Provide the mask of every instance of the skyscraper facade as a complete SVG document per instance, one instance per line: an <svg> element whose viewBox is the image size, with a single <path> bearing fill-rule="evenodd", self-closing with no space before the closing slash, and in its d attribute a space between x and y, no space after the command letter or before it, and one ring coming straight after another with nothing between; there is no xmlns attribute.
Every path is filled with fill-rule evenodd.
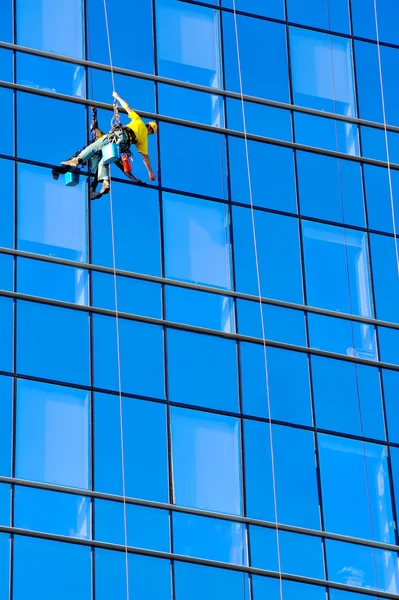
<svg viewBox="0 0 399 600"><path fill-rule="evenodd" d="M399 109L397 86L399 67L399 4L393 0L151 0L117 3L113 0L0 0L0 184L0 600L357 600L398 598L399 408L399 206ZM90 202L86 164L76 185L52 177L52 169L90 141L91 108L97 108L100 129L109 131L114 90L146 121L157 121L158 132L149 138L149 154L157 180L151 182L140 155L133 147L133 172L143 183L134 184L112 165L110 193Z"/></svg>

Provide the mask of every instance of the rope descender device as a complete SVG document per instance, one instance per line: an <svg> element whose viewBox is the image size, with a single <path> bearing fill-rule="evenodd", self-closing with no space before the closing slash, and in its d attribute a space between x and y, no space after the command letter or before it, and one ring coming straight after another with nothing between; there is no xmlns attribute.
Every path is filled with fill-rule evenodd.
<svg viewBox="0 0 399 600"><path fill-rule="evenodd" d="M120 118L119 114L118 107L116 100L115 99L113 104L114 112L113 116L111 120L111 128L115 127L119 125L120 125Z"/></svg>

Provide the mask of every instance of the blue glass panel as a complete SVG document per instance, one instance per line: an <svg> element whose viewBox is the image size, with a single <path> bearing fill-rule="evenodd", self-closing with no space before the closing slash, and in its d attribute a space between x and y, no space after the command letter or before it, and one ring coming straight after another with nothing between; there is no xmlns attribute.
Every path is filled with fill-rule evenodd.
<svg viewBox="0 0 399 600"><path fill-rule="evenodd" d="M326 600L326 589L322 587L303 584L292 581L282 581L282 592L281 590L279 578L273 579L266 578L262 576L252 576L252 582L253 596L254 600L280 600L283 594L283 600Z"/></svg>
<svg viewBox="0 0 399 600"><path fill-rule="evenodd" d="M236 21L237 23L243 92L246 94L276 100L289 102L289 95L286 38L285 27L280 24L238 15ZM223 13L223 33L225 72L225 85L226 89L237 92L241 92L238 64L236 31L234 15L230 13ZM273 61L266 61L263 57L273 55Z"/></svg>
<svg viewBox="0 0 399 600"><path fill-rule="evenodd" d="M240 428L238 419L210 413L193 411L186 409L171 407L172 450L175 503L191 507L241 515L242 506L241 491L240 456Z"/></svg>
<svg viewBox="0 0 399 600"><path fill-rule="evenodd" d="M89 430L89 395L87 391L31 381L18 380L17 389L16 463L16 476L20 478L87 489L90 481Z"/></svg>
<svg viewBox="0 0 399 600"><path fill-rule="evenodd" d="M385 439L384 425L380 378L378 370L374 368L312 355L312 374L317 426L322 429L327 429L360 436L381 439Z"/></svg>
<svg viewBox="0 0 399 600"><path fill-rule="evenodd" d="M1 333L0 348L0 370L12 372L13 368L13 337L14 339L13 330L13 302L11 299L0 297L0 329Z"/></svg>
<svg viewBox="0 0 399 600"><path fill-rule="evenodd" d="M159 200L157 191L114 182L112 190L114 230L116 234L114 238L116 267L120 269L160 276L159 205ZM110 206L107 200L91 203L92 225L92 263L113 267L113 251Z"/></svg>
<svg viewBox="0 0 399 600"><path fill-rule="evenodd" d="M169 561L150 557L129 554L128 563L129 597L139 600L171 600L171 566ZM126 579L126 558L124 552L115 552L107 550L95 549L95 574L96 596L97 600L107 600L111 597L118 598L126 598L127 592Z"/></svg>
<svg viewBox="0 0 399 600"><path fill-rule="evenodd" d="M324 571L322 545L320 538L280 531L276 535L276 530L259 527L250 526L250 535L251 561L253 567L260 568L268 570L279 571L279 565L278 556L280 556L280 568L282 572L296 575L312 577L324 579Z"/></svg>
<svg viewBox="0 0 399 600"><path fill-rule="evenodd" d="M164 388L163 335L162 328L157 326L118 318L118 331L116 318L94 315L93 321L94 331L94 380L96 386L104 389L119 390L120 385L124 392L159 398L163 398L165 393ZM119 367L121 380L119 382Z"/></svg>
<svg viewBox="0 0 399 600"><path fill-rule="evenodd" d="M57 181L52 179L51 172L36 166L18 163L18 249L82 262L87 260L86 201L85 188L83 184L72 188L65 186L62 177Z"/></svg>
<svg viewBox="0 0 399 600"><path fill-rule="evenodd" d="M157 284L127 277L117 276L116 280L117 292L118 311L158 318L162 318L161 301L161 286ZM115 301L115 285L114 276L98 272L93 272L92 275L93 296L92 301L93 305L99 307L111 310L115 310L116 306Z"/></svg>
<svg viewBox="0 0 399 600"><path fill-rule="evenodd" d="M61 265L22 258L17 258L17 291L21 293L75 303L79 305L88 305L88 273L86 270L73 268Z"/></svg>
<svg viewBox="0 0 399 600"><path fill-rule="evenodd" d="M17 53L17 72L16 82L22 85L53 92L65 94L82 98L86 96L85 72L84 67L80 67L76 65L22 53ZM84 129L82 132L82 139L84 134Z"/></svg>
<svg viewBox="0 0 399 600"><path fill-rule="evenodd" d="M173 545L174 553L241 565L247 565L246 531L244 525L228 521L179 513L173 513Z"/></svg>
<svg viewBox="0 0 399 600"><path fill-rule="evenodd" d="M262 296L302 303L303 299L300 256L299 249L298 226L297 220L293 218L259 211L255 211L254 217ZM258 285L255 256L254 233L250 209L239 207L233 207L233 219L235 254L235 262L237 290L258 295Z"/></svg>
<svg viewBox="0 0 399 600"><path fill-rule="evenodd" d="M289 21L311 26L319 29L323 29L345 33L350 33L350 27L349 4L347 0L317 0L312 5L301 2L301 0L288 0L288 4L287 8Z"/></svg>
<svg viewBox="0 0 399 600"><path fill-rule="evenodd" d="M11 485L1 483L0 486L0 525L9 526L10 524L10 517L11 515L10 510L10 505Z"/></svg>
<svg viewBox="0 0 399 600"><path fill-rule="evenodd" d="M166 412L165 405L123 397L122 409L126 496L168 502L167 445L166 438ZM94 482L96 490L122 495L121 423L120 401L118 396L96 393L94 399Z"/></svg>
<svg viewBox="0 0 399 600"><path fill-rule="evenodd" d="M389 452L390 458L390 462L392 473L392 477L394 497L395 500L396 514L398 514L399 506L399 448L395 447L390 447Z"/></svg>
<svg viewBox="0 0 399 600"><path fill-rule="evenodd" d="M155 112L155 104L154 83L146 80L115 73L115 88L120 96L136 111ZM110 103L112 99L110 95L111 76L109 72L102 71L97 69L90 69L88 76L88 87L89 97L97 101ZM100 111L104 118L99 118L99 127L104 131L110 131L111 112ZM126 113L120 113L121 122L129 122ZM153 149L156 145L151 144Z"/></svg>
<svg viewBox="0 0 399 600"><path fill-rule="evenodd" d="M171 321L179 322L191 325L204 327L229 332L235 332L234 302L233 298L225 296L171 286L166 286L166 318Z"/></svg>
<svg viewBox="0 0 399 600"><path fill-rule="evenodd" d="M12 20L13 12L13 6L11 2L5 2L2 6L2 18L0 24L0 38L2 41L11 42L13 41L13 24Z"/></svg>
<svg viewBox="0 0 399 600"><path fill-rule="evenodd" d="M90 380L88 314L75 310L29 302L19 301L17 315L17 370L21 373L55 380L88 385Z"/></svg>
<svg viewBox="0 0 399 600"><path fill-rule="evenodd" d="M13 82L13 54L11 51L0 49L0 76L1 80L7 81L9 82ZM0 40L4 41L4 37L1 36L1 31L3 27L3 21L0 27Z"/></svg>
<svg viewBox="0 0 399 600"><path fill-rule="evenodd" d="M270 0L266 3L262 0L221 0L224 7L228 8L232 8L234 7L239 11L250 13L257 15L284 19L284 2L281 0Z"/></svg>
<svg viewBox="0 0 399 600"><path fill-rule="evenodd" d="M399 374L398 372L382 369L382 379L385 403L387 426L387 433L389 441L399 443L399 399L398 395L399 385Z"/></svg>
<svg viewBox="0 0 399 600"><path fill-rule="evenodd" d="M140 2L134 9L128 10L122 16L118 6L115 11L115 6L108 2L108 25L110 35L113 65L134 70L153 73L154 65L152 26L152 4L145 2ZM88 53L90 60L102 63L109 64L110 60L106 31L105 13L102 6L98 6L98 0L88 0L86 9L88 34ZM109 103L112 99L112 90L111 75L109 75ZM140 24L137 28L134 24ZM121 35L123 40L121 44Z"/></svg>
<svg viewBox="0 0 399 600"><path fill-rule="evenodd" d="M13 106L13 91L4 88L0 88L0 104L2 108L0 115L0 126L2 133L0 140L0 153L12 156L14 152L14 127L13 119L9 117L13 114L14 109Z"/></svg>
<svg viewBox="0 0 399 600"><path fill-rule="evenodd" d="M325 526L326 530L346 535L371 539L393 544L395 539L390 487L388 473L386 451L385 447L355 440L319 434L319 451Z"/></svg>
<svg viewBox="0 0 399 600"><path fill-rule="evenodd" d="M2 207L2 217L0 221L0 245L6 247L14 247L14 163L12 161L0 159L0 177L3 184Z"/></svg>
<svg viewBox="0 0 399 600"><path fill-rule="evenodd" d="M12 379L9 377L0 376L0 476L11 476L11 445L12 423Z"/></svg>
<svg viewBox="0 0 399 600"><path fill-rule="evenodd" d="M297 159L299 190L299 197L302 214L320 219L333 221L351 225L365 226L365 220L361 171L361 166L357 163L306 152L297 152Z"/></svg>
<svg viewBox="0 0 399 600"><path fill-rule="evenodd" d="M249 594L248 575L243 573L198 565L176 562L174 571L175 575L175 596L176 600L203 600L205 597L208 600L220 600L221 592L230 600L249 600Z"/></svg>
<svg viewBox="0 0 399 600"><path fill-rule="evenodd" d="M129 597L139 600L171 600L171 566L169 561L150 557L129 554L128 563ZM126 558L124 552L115 552L107 550L95 549L95 574L96 596L97 600L107 600L111 597L120 598L126 598L127 592L126 579Z"/></svg>
<svg viewBox="0 0 399 600"><path fill-rule="evenodd" d="M247 421L244 426L245 440L245 455L248 516L271 521L276 521L274 502L276 496L279 522L318 529L320 525L319 506L316 475L315 453L313 436L311 432L288 427L272 426L272 439L270 439L270 424L253 421ZM275 493L273 487L271 451L273 449L276 488ZM296 502L292 503L292 492L295 488Z"/></svg>
<svg viewBox="0 0 399 600"><path fill-rule="evenodd" d="M325 149L332 151L337 151L351 155L360 156L359 135L358 128L354 125L350 125L342 122L306 114L296 113L294 116L294 123L296 136L296 142L307 145Z"/></svg>
<svg viewBox="0 0 399 600"><path fill-rule="evenodd" d="M312 425L312 419L310 399L308 357L304 354L268 347L266 355L267 361L272 419L307 425ZM243 343L240 346L241 370L241 381L243 404L243 413L268 418L269 416L266 380L264 346L255 344Z"/></svg>
<svg viewBox="0 0 399 600"><path fill-rule="evenodd" d="M90 539L91 533L90 498L70 494L16 486L14 498L14 527L86 539Z"/></svg>
<svg viewBox="0 0 399 600"><path fill-rule="evenodd" d="M388 132L387 137L383 131L369 127L361 127L362 147L362 152L363 156L377 160L384 161L388 161L392 163L399 163L399 136L398 133ZM396 120L399 121L398 117Z"/></svg>
<svg viewBox="0 0 399 600"><path fill-rule="evenodd" d="M162 135L160 139L161 151L162 182L164 187L191 193L213 197L227 199L228 195L225 138L222 134L165 123L162 126ZM179 168L175 169L178 163Z"/></svg>
<svg viewBox="0 0 399 600"><path fill-rule="evenodd" d="M225 204L185 197L164 192L164 221L166 276L175 279L230 289L232 284L231 279L229 217L228 208Z"/></svg>
<svg viewBox="0 0 399 600"><path fill-rule="evenodd" d="M167 334L168 348L168 379L169 397L171 401L187 404L234 412L238 412L237 350L235 341L212 336L170 329Z"/></svg>
<svg viewBox="0 0 399 600"><path fill-rule="evenodd" d="M327 565L329 576L329 580L349 585L371 589L376 589L394 594L399 592L399 575L397 563L397 556L395 553L373 548L351 544L342 543L331 540L326 540Z"/></svg>
<svg viewBox="0 0 399 600"><path fill-rule="evenodd" d="M126 509L126 522L127 542L125 539L124 504L120 502L113 502L101 500L96 500L94 509L95 519L95 534L97 540L118 544L127 544L131 546L168 552L170 548L169 539L169 516L168 511L127 504Z"/></svg>
<svg viewBox="0 0 399 600"><path fill-rule="evenodd" d="M314 348L346 355L373 360L378 360L376 341L376 332L373 326L341 319L315 314L309 314L308 319L310 346Z"/></svg>
<svg viewBox="0 0 399 600"><path fill-rule="evenodd" d="M39 597L43 600L53 600L55 589L59 600L67 600L71 598L78 600L91 600L91 548L74 544L62 543L46 540L15 536L14 541L14 566L13 589L15 600L22 600L28 597Z"/></svg>
<svg viewBox="0 0 399 600"><path fill-rule="evenodd" d="M221 88L221 72L219 12L208 8L192 5L188 3L178 5L172 0L157 0L157 49L159 74L163 76L217 88Z"/></svg>
<svg viewBox="0 0 399 600"><path fill-rule="evenodd" d="M292 141L292 128L291 113L286 110L250 102L244 102L244 108L242 101L230 98L226 98L228 128L267 137ZM272 149L276 152L283 149L277 146L272 146ZM282 151L279 155L283 158L284 154ZM274 175L270 167L270 176ZM230 141L237 139L232 137ZM285 153L291 155L291 151ZM272 160L272 155L269 160Z"/></svg>
<svg viewBox="0 0 399 600"><path fill-rule="evenodd" d="M396 25L399 17L399 8L396 3L393 3L389 0L380 0L376 3L372 0L351 0L354 32L356 36L368 38L372 40L376 40L376 14L377 16L379 40L399 44L399 38Z"/></svg>
<svg viewBox="0 0 399 600"><path fill-rule="evenodd" d="M0 532L0 597L5 599L9 598L9 574L10 552L10 536Z"/></svg>
<svg viewBox="0 0 399 600"><path fill-rule="evenodd" d="M371 260L372 258L374 290L376 310L376 315L378 319L399 323L399 284L397 254L399 251L399 242L390 237L370 233Z"/></svg>
<svg viewBox="0 0 399 600"><path fill-rule="evenodd" d="M384 362L390 363L399 364L399 331L394 329L390 329L382 327L378 327L378 334L380 346L380 359Z"/></svg>
<svg viewBox="0 0 399 600"><path fill-rule="evenodd" d="M158 87L158 104L160 113L166 115L180 119L211 125L217 127L225 127L224 102L222 97L175 86L160 84ZM223 147L224 141L220 135L220 146ZM196 38L197 43L201 41Z"/></svg>
<svg viewBox="0 0 399 600"><path fill-rule="evenodd" d="M21 45L78 58L83 58L83 13L82 0L73 0L68 3L60 3L55 6L52 0L40 0L34 4L27 0L17 0L16 5L17 29L17 43Z"/></svg>
<svg viewBox="0 0 399 600"><path fill-rule="evenodd" d="M0 289L8 291L13 291L14 287L14 258L11 256L3 254L0 254Z"/></svg>
<svg viewBox="0 0 399 600"><path fill-rule="evenodd" d="M399 206L397 200L399 192L399 172L394 170L389 171L386 169L369 165L363 165L365 189L367 204L369 227L375 229L390 233L394 233L394 224L397 232L399 229ZM386 154L382 159L386 161ZM395 220L392 217L394 212Z"/></svg>
<svg viewBox="0 0 399 600"><path fill-rule="evenodd" d="M246 146L244 140L232 137L228 139L229 147L229 157L232 201L250 204L251 194L253 205L268 208L297 213L294 170L293 151L289 149L248 140L248 151L250 167L250 184L249 186L248 172L246 160Z"/></svg>
<svg viewBox="0 0 399 600"><path fill-rule="evenodd" d="M77 104L20 92L17 97L18 121L18 156L32 160L44 162L53 165L69 158L86 143L86 125L85 118L86 114L85 107ZM42 124L39 135L35 135L33 144L31 136L26 134L32 129L32 115L34 115L37 122ZM63 125L73 124L73 126L62 126L62 136L58 135L56 145L54 142L55 124L61 121ZM52 183L51 173L49 170L46 174ZM30 180L30 194L34 185ZM51 124L51 126L44 126L44 124ZM64 185L61 177L60 183ZM84 187L82 182L79 187Z"/></svg>
<svg viewBox="0 0 399 600"><path fill-rule="evenodd" d="M259 302L241 300L237 299L238 317L238 325L239 333L246 335L262 338L264 337L269 340L306 346L305 321L303 312L271 305L262 304L262 317ZM262 319L264 326L262 329Z"/></svg>

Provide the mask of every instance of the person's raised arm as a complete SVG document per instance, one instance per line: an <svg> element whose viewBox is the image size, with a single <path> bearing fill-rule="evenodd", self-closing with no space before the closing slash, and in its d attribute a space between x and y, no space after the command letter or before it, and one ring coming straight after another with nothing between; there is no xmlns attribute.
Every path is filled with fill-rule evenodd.
<svg viewBox="0 0 399 600"><path fill-rule="evenodd" d="M122 107L125 109L128 114L132 112L132 110L128 103L123 100L117 93L118 92L113 92L113 97L117 100L118 100Z"/></svg>

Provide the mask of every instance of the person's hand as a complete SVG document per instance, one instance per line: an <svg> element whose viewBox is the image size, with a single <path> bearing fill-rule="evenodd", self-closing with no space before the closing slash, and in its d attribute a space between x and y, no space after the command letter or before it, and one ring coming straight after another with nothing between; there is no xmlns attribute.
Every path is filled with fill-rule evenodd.
<svg viewBox="0 0 399 600"><path fill-rule="evenodd" d="M116 91L115 90L112 94L112 96L116 99L120 98L119 97Z"/></svg>
<svg viewBox="0 0 399 600"><path fill-rule="evenodd" d="M156 179L156 175L154 173L150 173L149 175L149 179L152 181L155 181Z"/></svg>

